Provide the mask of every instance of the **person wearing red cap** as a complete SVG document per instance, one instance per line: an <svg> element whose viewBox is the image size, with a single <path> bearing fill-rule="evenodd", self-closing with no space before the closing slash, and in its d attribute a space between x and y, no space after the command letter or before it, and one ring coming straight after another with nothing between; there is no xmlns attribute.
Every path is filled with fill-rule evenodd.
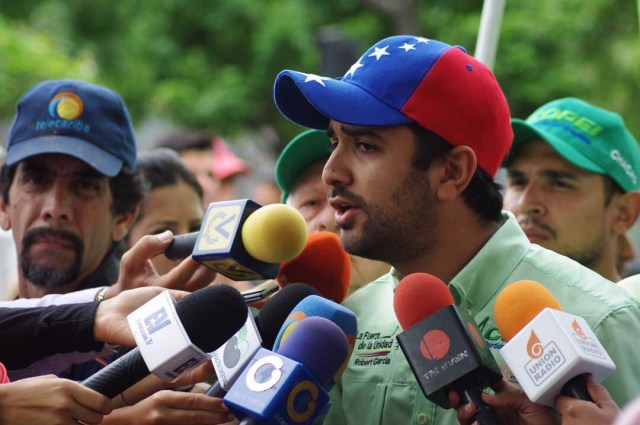
<svg viewBox="0 0 640 425"><path fill-rule="evenodd" d="M504 286L521 279L537 280L554 293L567 312L585 317L619 368L604 383L619 404L635 396L640 382L640 359L627 355L636 348L628 334L640 334L640 310L636 302L598 274L563 256L530 243L512 214L502 211L502 195L494 177L511 146L513 136L509 109L503 92L490 70L459 47L423 37L404 35L382 39L369 48L343 76L336 79L284 69L275 79L274 98L281 115L302 126L327 131L333 150L323 170L323 181L330 186L329 202L333 206L343 245L348 253L391 263L392 271L359 290L343 304L358 315L358 338L341 380L331 392L332 404L324 424L457 424L456 411L438 406L425 398L394 337L402 330L393 311L393 291L404 276L418 272L431 273L447 283L457 305L473 316L485 341L507 378L512 378L498 350L504 345L493 316L494 299Z"/></svg>

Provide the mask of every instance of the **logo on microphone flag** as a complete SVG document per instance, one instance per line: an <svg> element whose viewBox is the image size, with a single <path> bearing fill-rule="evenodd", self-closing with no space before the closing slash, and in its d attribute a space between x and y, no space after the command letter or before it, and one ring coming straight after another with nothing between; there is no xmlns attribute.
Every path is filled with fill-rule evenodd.
<svg viewBox="0 0 640 425"><path fill-rule="evenodd" d="M525 369L531 380L537 387L544 382L558 370L559 370L566 360L565 357L558 347L556 343L551 341L544 347L536 333L532 330L526 346L527 355L532 359L525 364Z"/></svg>

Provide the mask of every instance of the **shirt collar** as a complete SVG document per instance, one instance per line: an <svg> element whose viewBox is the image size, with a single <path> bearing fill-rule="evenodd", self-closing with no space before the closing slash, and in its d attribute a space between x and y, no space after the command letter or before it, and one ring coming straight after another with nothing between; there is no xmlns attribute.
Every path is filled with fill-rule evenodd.
<svg viewBox="0 0 640 425"><path fill-rule="evenodd" d="M525 255L531 245L512 213L503 210L499 228L468 264L449 282L449 288L457 305L461 308L472 312L479 311L491 300L496 297L498 291ZM397 269L391 268L392 283L395 289L403 277Z"/></svg>
<svg viewBox="0 0 640 425"><path fill-rule="evenodd" d="M530 243L514 216L509 212L503 210L499 228L468 264L450 281L449 287L458 306L473 313L483 309L488 302L496 297L497 293L528 251Z"/></svg>

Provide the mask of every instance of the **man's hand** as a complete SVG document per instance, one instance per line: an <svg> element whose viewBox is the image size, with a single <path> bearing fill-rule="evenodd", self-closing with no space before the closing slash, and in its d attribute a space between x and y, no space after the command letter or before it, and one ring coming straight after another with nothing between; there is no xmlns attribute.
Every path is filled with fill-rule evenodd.
<svg viewBox="0 0 640 425"><path fill-rule="evenodd" d="M108 415L112 410L111 401L106 397L73 381L58 378L52 375L47 375L20 380L9 384L0 385L0 424L23 425L43 424L54 425L60 425L64 424L75 425L79 423L90 424L97 424L101 422L104 415Z"/></svg>
<svg viewBox="0 0 640 425"><path fill-rule="evenodd" d="M142 287L121 292L116 296L100 303L97 308L94 320L94 340L112 344L132 347L136 345L127 320L126 316L166 289L158 287ZM170 290L171 295L176 301L191 293L185 291Z"/></svg>
<svg viewBox="0 0 640 425"><path fill-rule="evenodd" d="M590 374L587 377L587 389L594 402L581 400L562 395L557 397L555 401L556 410L562 415L562 425L608 425L613 423L620 411L618 406L613 400L605 387L595 381Z"/></svg>
<svg viewBox="0 0 640 425"><path fill-rule="evenodd" d="M190 257L186 258L167 274L160 276L155 269L151 261L154 256L163 254L174 238L170 230L157 235L147 235L138 240L123 256L121 262L118 282L109 288L105 294L105 298L109 298L124 290L146 286L157 286L170 289L178 289L191 292L209 285L216 277L215 271L197 262Z"/></svg>
<svg viewBox="0 0 640 425"><path fill-rule="evenodd" d="M559 415L550 408L542 405L531 402L522 390L502 379L492 387L495 391L495 395L484 393L481 396L483 401L488 405L492 407L500 419L501 423L512 425L546 425L559 424L560 420ZM476 410L476 406L472 403L459 405L460 401L459 395L452 390L449 395L449 401L456 410L459 423L464 425L468 424Z"/></svg>
<svg viewBox="0 0 640 425"><path fill-rule="evenodd" d="M135 404L161 390L196 384L214 378L215 374L212 362L208 360L196 368L185 373L174 382L168 382L163 380L152 374L151 374L129 388L121 396L113 398L114 408L124 407L123 401L130 405Z"/></svg>
<svg viewBox="0 0 640 425"><path fill-rule="evenodd" d="M225 423L231 421L234 417L220 399L197 393L186 393L168 390L162 390L132 406L115 410L113 414L105 417L104 425L126 424L153 425L181 425L185 424L196 425L208 425Z"/></svg>

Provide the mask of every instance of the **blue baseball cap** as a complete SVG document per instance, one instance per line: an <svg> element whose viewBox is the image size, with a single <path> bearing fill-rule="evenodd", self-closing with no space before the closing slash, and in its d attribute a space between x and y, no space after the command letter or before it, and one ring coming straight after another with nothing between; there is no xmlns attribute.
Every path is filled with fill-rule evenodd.
<svg viewBox="0 0 640 425"><path fill-rule="evenodd" d="M12 165L29 157L42 154L64 154L72 156L83 161L108 177L115 177L125 165L132 172L136 167L136 142L129 113L121 97L110 89L83 81L69 79L45 81L37 84L28 90L18 101L17 112L9 131L7 146L6 165Z"/></svg>
<svg viewBox="0 0 640 425"><path fill-rule="evenodd" d="M494 177L511 144L513 136L508 105L501 89L493 74L485 65L466 53L463 48L419 36L399 35L383 39L371 46L343 76L336 79L290 70L281 71L274 82L274 100L281 114L293 122L305 127L327 130L330 120L357 126L397 126L415 123L435 133L454 146L464 145L472 148L476 154L479 166Z"/></svg>

